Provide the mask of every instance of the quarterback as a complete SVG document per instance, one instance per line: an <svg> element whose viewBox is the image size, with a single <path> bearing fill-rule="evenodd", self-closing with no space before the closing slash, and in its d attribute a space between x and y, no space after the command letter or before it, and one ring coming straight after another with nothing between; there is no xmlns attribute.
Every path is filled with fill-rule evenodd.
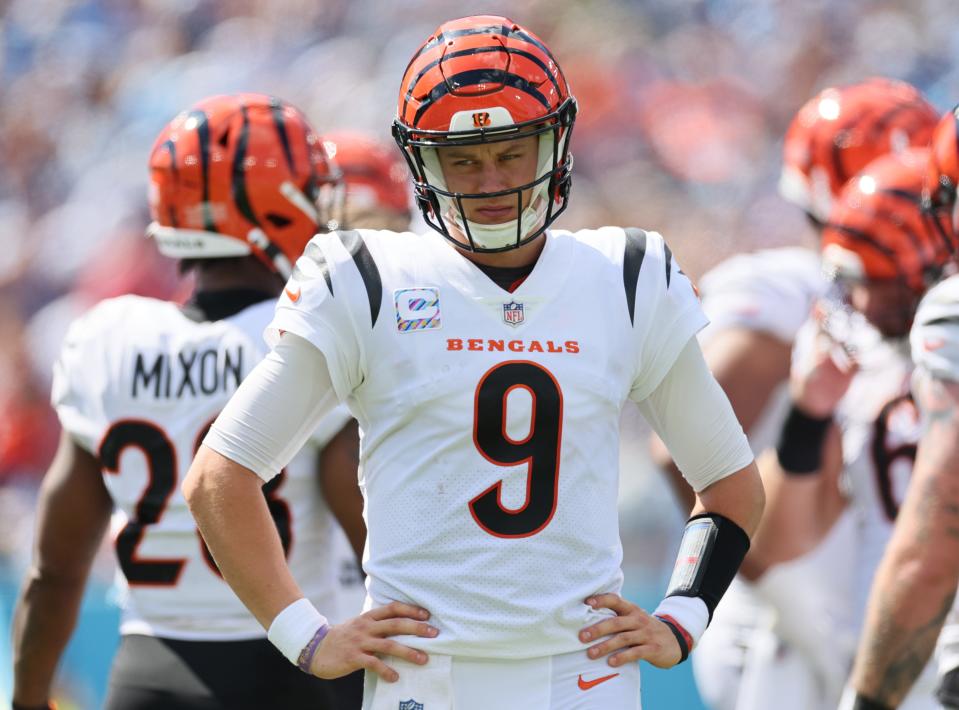
<svg viewBox="0 0 959 710"><path fill-rule="evenodd" d="M413 175L416 199L431 232L421 234L358 230L316 236L299 260L267 332L274 351L247 379L211 429L182 488L221 571L286 656L305 671L327 679L366 667L365 708L639 708L639 659L667 668L687 658L747 551L762 510L763 492L748 443L725 396L707 369L694 335L707 323L693 289L660 234L616 227L570 232L550 228L569 200L576 102L555 59L540 38L505 17L477 16L444 23L417 51L403 76L393 133ZM361 426L361 478L368 534L363 563L368 577L367 613L332 627L297 586L259 493L337 401L345 402ZM618 421L625 399L634 399L666 442L698 497L665 598L651 614L622 599L621 544L617 527Z"/></svg>

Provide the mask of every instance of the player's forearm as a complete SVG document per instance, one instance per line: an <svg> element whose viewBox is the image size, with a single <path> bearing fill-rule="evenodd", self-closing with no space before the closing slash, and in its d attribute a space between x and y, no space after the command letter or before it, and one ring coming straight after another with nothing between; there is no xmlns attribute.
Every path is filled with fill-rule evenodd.
<svg viewBox="0 0 959 710"><path fill-rule="evenodd" d="M281 542L261 489L262 482L254 473L207 447L202 445L183 484L183 493L206 543L226 581L264 628L268 628L275 616L291 603L303 596L287 566Z"/></svg>
<svg viewBox="0 0 959 710"><path fill-rule="evenodd" d="M736 523L751 537L755 534L762 516L765 503L765 494L756 464L753 462L741 470L714 483L699 493L699 500L692 511L694 515L703 512L709 512L721 514Z"/></svg>
<svg viewBox="0 0 959 710"><path fill-rule="evenodd" d="M959 486L955 474L959 469L959 444L956 440L957 425L947 420L932 418L920 444L912 480L892 537L874 581L864 629L853 673L853 686L865 696L894 706L904 697L930 657L945 619L952 606L959 577Z"/></svg>
<svg viewBox="0 0 959 710"><path fill-rule="evenodd" d="M47 701L58 663L74 629L84 589L84 579L56 579L34 568L28 575L17 603L13 621L14 701L25 706L40 706Z"/></svg>

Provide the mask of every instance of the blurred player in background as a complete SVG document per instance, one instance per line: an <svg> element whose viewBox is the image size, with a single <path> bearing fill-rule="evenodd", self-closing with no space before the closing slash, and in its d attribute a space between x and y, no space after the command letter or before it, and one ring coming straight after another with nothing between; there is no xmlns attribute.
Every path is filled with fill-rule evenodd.
<svg viewBox="0 0 959 710"><path fill-rule="evenodd" d="M324 134L325 147L342 172L345 192L341 224L354 229L383 229L399 232L408 230L412 217L412 191L408 169L395 144L372 135L352 130L338 130Z"/></svg>
<svg viewBox="0 0 959 710"><path fill-rule="evenodd" d="M823 230L822 251L825 271L832 275L846 307L821 303L799 337L790 382L791 405L775 453L769 463L773 503L763 521L754 552L759 561L788 559L813 547L829 532L847 507L855 523L855 554L847 563L853 573L851 601L824 599L814 617L802 608L808 598L807 589L781 589L782 596L792 598L795 623L827 627L818 631L829 643L828 660L845 674L852 660L853 643L860 630L868 590L910 478L918 433L918 415L908 390L912 367L905 341L921 296L950 263L952 250L927 220L922 207L922 189L929 149L912 149L876 159L846 185ZM931 682L917 688L908 706L917 710L935 707ZM826 580L843 579L843 569L828 570Z"/></svg>
<svg viewBox="0 0 959 710"><path fill-rule="evenodd" d="M762 493L751 452L724 394L709 374L693 335L705 322L692 288L659 234L630 229L547 231L569 198L572 159L568 148L577 108L560 68L540 38L504 17L480 16L445 22L418 50L404 75L393 132L414 174L416 197L432 232L343 231L313 239L297 266L273 322L275 350L248 378L213 426L183 486L188 500L225 575L291 661L312 673L331 678L358 667L367 668L366 708L639 708L639 658L666 668L684 660L739 565L762 507ZM339 399L345 400L362 425L362 481L369 532L365 560L372 610L349 622L333 626L306 600L288 570L257 492L304 439L297 432ZM687 529L678 574L654 616L622 599L617 505L618 416L627 397L639 403L674 452L700 499Z"/></svg>
<svg viewBox="0 0 959 710"><path fill-rule="evenodd" d="M699 691L713 710L756 710L772 706L807 710L834 704L846 670L835 666L820 644L823 640L807 618L794 626L789 601L779 598L779 591L798 584L810 591L825 574L831 582L816 601L848 603L839 578L849 567L851 518L845 518L811 556L778 567L760 583L759 596L753 586L737 579L720 605L692 660ZM774 445L789 404L786 389L794 340L814 304L828 290L817 250L800 247L786 247L733 256L712 269L698 283L710 325L699 335L708 364L729 397L757 455ZM805 104L792 120L785 139L781 191L784 197L804 210L818 233L845 182L877 156L927 143L936 119L935 109L912 87L901 82L878 78L851 85L825 89ZM653 453L675 481L677 471L657 441ZM681 483L675 487L689 506L689 488Z"/></svg>
<svg viewBox="0 0 959 710"><path fill-rule="evenodd" d="M195 274L195 290L186 305L131 295L105 300L76 321L69 330L55 371L53 402L63 427L58 454L43 482L39 501L35 556L14 616L15 708L47 708L56 667L73 628L89 568L111 516L124 597L120 647L113 665L106 707L110 710L336 708L331 684L297 673L266 639L262 629L221 577L186 508L179 485L208 427L241 381L266 351L261 337L286 277L312 234L327 227L340 174L315 131L296 108L269 96L247 94L208 98L176 117L157 138L150 159L151 234L163 254L180 260L181 271ZM311 445L261 491L275 530L307 596L324 605L335 599L335 572L330 547L336 525L319 492L315 448L327 444L320 474L326 488L356 487L356 437L345 411L333 411L311 436ZM356 529L347 517L344 528Z"/></svg>
<svg viewBox="0 0 959 710"><path fill-rule="evenodd" d="M944 708L959 708L959 617L955 609L956 588L959 579L959 338L959 276L952 275L931 289L920 303L909 339L915 368L911 393L923 421L911 481L874 581L851 680L852 691L847 694L843 707L858 710L887 710L900 707L936 647L940 676L936 696ZM929 218L941 235L954 246L959 232L956 191L959 180L959 106L945 115L934 133L925 188Z"/></svg>

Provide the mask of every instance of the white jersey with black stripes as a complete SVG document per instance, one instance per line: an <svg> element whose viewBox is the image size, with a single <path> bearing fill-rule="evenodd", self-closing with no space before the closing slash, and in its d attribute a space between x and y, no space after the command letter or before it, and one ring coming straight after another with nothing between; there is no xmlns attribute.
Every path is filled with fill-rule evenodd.
<svg viewBox="0 0 959 710"><path fill-rule="evenodd" d="M196 320L175 303L132 295L103 301L73 323L65 339L54 373L53 402L63 427L77 443L102 461L104 481L116 507L111 526L119 565L118 581L123 591L122 632L186 640L224 640L265 637L264 631L217 572L184 501L179 486L207 429L241 382L267 350L261 334L274 313L274 299L261 300L221 320ZM264 489L295 574L305 593L320 608L336 608L337 586L330 544L336 525L320 494L317 476L318 451L350 418L341 408L327 418L298 457Z"/></svg>
<svg viewBox="0 0 959 710"><path fill-rule="evenodd" d="M270 329L273 339L285 332L304 338L322 352L335 390L359 421L362 433L361 466L369 537L364 561L373 605L403 600L429 608L441 634L435 639L416 639L417 645L441 654L517 658L558 654L582 649L576 632L598 616L583 600L597 592L620 592L622 580L617 511L619 414L627 397L645 403L706 321L692 287L658 234L604 227L594 231L551 231L532 274L512 292L500 288L438 235L359 230L316 236L298 262ZM713 456L714 467L688 465L696 490L749 464L752 456L737 426L732 447ZM697 461L693 445L676 456Z"/></svg>

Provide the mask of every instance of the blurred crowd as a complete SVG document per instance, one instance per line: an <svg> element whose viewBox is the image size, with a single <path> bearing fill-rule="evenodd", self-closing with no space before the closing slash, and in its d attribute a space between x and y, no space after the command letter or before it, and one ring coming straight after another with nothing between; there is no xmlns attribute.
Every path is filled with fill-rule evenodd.
<svg viewBox="0 0 959 710"><path fill-rule="evenodd" d="M155 133L180 109L209 94L249 90L277 94L302 107L321 130L350 126L388 134L400 75L416 43L447 16L489 11L513 16L545 37L561 59L582 109L573 142L576 159L574 199L562 225L633 224L662 231L694 277L730 252L800 241L807 231L802 216L776 196L781 137L791 113L819 88L879 74L905 79L921 87L941 110L950 107L959 78L959 6L949 0L886 1L688 0L523 0L454 4L439 0L269 0L15 0L5 3L0 50L0 148L4 157L0 183L0 483L39 475L51 456L57 428L47 403L50 367L67 321L99 299L127 292L171 298L181 289L174 269L142 235L147 221L145 160Z"/></svg>
<svg viewBox="0 0 959 710"><path fill-rule="evenodd" d="M48 404L51 367L68 322L101 298L130 293L174 299L190 290L147 238L146 162L154 136L177 111L210 94L255 91L278 95L302 108L321 131L346 127L370 130L388 139L400 75L417 44L445 18L486 12L510 16L541 34L560 59L581 109L572 143L575 161L573 198L557 226L633 225L661 231L694 279L731 252L800 242L812 237L803 215L776 195L783 133L795 110L819 89L879 74L906 80L921 88L940 111L959 101L959 6L952 0L805 0L479 0L469 3L423 0L9 0L0 4L0 342L0 562L28 554L30 506L35 488L55 449L59 426ZM637 560L647 567L669 561ZM631 496L644 497L642 482Z"/></svg>

